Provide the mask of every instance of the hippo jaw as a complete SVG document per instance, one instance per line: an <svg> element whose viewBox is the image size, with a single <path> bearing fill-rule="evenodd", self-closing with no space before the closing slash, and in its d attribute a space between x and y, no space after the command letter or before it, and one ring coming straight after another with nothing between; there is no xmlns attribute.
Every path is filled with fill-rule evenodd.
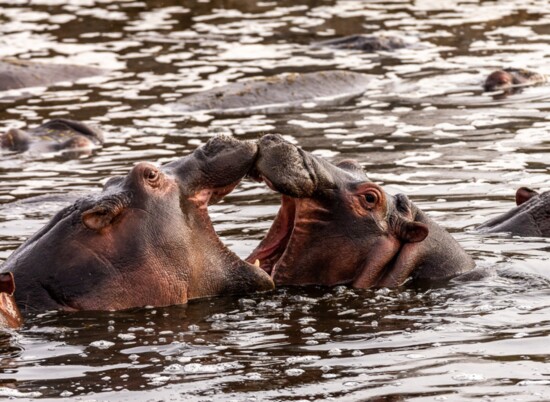
<svg viewBox="0 0 550 402"><path fill-rule="evenodd" d="M283 194L281 207L267 235L246 260L257 263L272 276L276 284L287 285L308 285L312 284L331 285L350 283L361 288L376 286L396 286L405 280L413 267L406 263L406 258L411 253L404 245L421 242L428 234L427 225L413 221L415 211L406 197L390 197L376 184L368 182L357 163L345 161L338 167L289 144L279 136L270 135L262 138L259 143L259 156L251 176L258 180L263 180L274 190Z"/></svg>

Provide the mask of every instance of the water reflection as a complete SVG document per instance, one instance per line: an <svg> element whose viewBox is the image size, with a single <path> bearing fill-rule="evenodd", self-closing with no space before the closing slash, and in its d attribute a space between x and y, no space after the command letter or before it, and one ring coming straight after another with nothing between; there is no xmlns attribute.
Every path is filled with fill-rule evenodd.
<svg viewBox="0 0 550 402"><path fill-rule="evenodd" d="M0 130L42 123L57 116L98 124L107 132L105 145L87 157L70 160L49 154L38 157L5 155L0 162L0 258L4 259L58 210L83 194L98 191L107 176L127 173L137 161L166 162L187 153L218 132L253 140L263 133L276 133L330 159L355 158L365 167L370 178L394 193L403 192L454 235L482 267L496 268L497 274L476 282L458 283L435 289L408 289L400 291L360 291L344 288L279 289L273 293L193 302L186 306L112 313L49 314L28 317L22 332L0 336L0 396L50 399L83 397L97 400L204 399L227 400L465 400L473 398L539 400L549 399L548 341L550 326L548 247L547 240L480 236L466 230L509 209L516 188L526 185L548 191L548 86L533 87L499 100L481 92L484 78L497 68L516 67L548 72L549 5L535 1L458 2L408 1L359 2L355 1L149 1L41 0L37 1L0 1L0 56L95 66L109 70L103 77L6 94L0 105ZM343 105L270 115L262 113L236 116L166 113L158 108L195 92L251 78L293 72L310 72L339 69L375 75L376 83L361 97ZM260 184L245 182L210 214L224 241L243 258L253 249L269 227L279 205L278 197ZM411 46L392 52L365 53L361 51L312 47L312 43L349 34L380 34L402 36Z"/></svg>

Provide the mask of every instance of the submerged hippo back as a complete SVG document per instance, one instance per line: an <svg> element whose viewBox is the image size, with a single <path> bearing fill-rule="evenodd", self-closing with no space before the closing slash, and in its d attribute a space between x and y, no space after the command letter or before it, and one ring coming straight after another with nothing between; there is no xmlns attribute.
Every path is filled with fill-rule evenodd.
<svg viewBox="0 0 550 402"><path fill-rule="evenodd" d="M550 237L550 191L536 195L504 214L488 221L476 228L482 233L492 233L505 232L515 236Z"/></svg>
<svg viewBox="0 0 550 402"><path fill-rule="evenodd" d="M0 62L0 90L8 90L28 87L45 86L58 82L69 81L74 81L86 77L101 74L102 70L93 67L64 64L57 64L37 63L12 59L2 59Z"/></svg>
<svg viewBox="0 0 550 402"><path fill-rule="evenodd" d="M361 95L366 89L372 77L365 74L337 70L302 74L295 73L235 83L194 94L185 98L173 105L175 109L188 112L202 110L226 113L231 110L246 111L253 111L263 108L278 107L294 107L299 106L304 102L335 102L348 100ZM335 98L330 100L326 98Z"/></svg>

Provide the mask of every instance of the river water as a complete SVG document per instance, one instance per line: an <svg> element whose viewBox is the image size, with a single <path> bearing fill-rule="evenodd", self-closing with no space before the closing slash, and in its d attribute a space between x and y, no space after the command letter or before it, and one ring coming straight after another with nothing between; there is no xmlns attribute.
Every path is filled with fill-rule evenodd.
<svg viewBox="0 0 550 402"><path fill-rule="evenodd" d="M545 1L327 1L214 0L210 1L0 0L0 56L98 66L110 71L104 76L43 88L11 92L0 102L0 129L37 125L49 118L64 117L98 124L108 133L105 146L86 157L71 160L57 154L4 154L0 161L0 259L4 260L29 236L45 224L54 213L83 193L98 192L107 177L128 172L136 161L167 162L187 153L219 132L251 140L265 133L280 133L306 149L332 160L355 157L373 179L391 193L403 192L455 236L481 267L497 269L495 275L476 282L453 282L438 288L359 290L348 288L281 288L271 293L194 301L185 306L140 309L122 312L48 313L28 316L21 331L0 334L0 397L52 400L113 401L550 401L550 245L547 239L479 235L472 231L476 225L513 207L515 190L521 186L550 190L550 87L532 87L506 98L493 98L481 92L481 82L493 69L512 66L550 73L550 5ZM375 75L372 86L362 97L343 105L282 113L229 116L167 114L163 106L187 94L247 78L342 68ZM266 233L278 208L279 197L260 183L243 182L224 202L211 208L211 217L223 241L244 258ZM360 33L398 35L410 45L404 49L374 54L309 46L319 40Z"/></svg>

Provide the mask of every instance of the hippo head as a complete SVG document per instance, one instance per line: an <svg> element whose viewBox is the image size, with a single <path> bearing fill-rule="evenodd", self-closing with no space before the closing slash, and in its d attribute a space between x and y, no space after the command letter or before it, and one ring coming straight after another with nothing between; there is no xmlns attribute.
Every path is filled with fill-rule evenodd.
<svg viewBox="0 0 550 402"><path fill-rule="evenodd" d="M276 284L293 285L322 284L329 285L350 283L357 287L364 288L375 286L396 286L404 282L415 269L430 277L440 278L449 276L449 270L462 269L443 266L438 268L435 260L440 250L427 257L431 247L428 241L433 226L437 236L442 231L402 194L390 196L379 185L368 181L360 166L355 161L343 161L336 166L285 141L279 135L266 135L259 142L258 159L250 176L266 182L269 187L282 194L282 205L269 232L248 258L248 262L256 262L273 277Z"/></svg>
<svg viewBox="0 0 550 402"><path fill-rule="evenodd" d="M126 176L111 178L98 196L84 198L60 212L41 230L31 238L7 260L2 271L13 271L19 287L15 294L18 303L34 309L59 308L70 310L112 310L149 305L159 306L184 303L190 299L225 294L243 293L273 288L273 282L262 270L241 260L224 246L217 236L208 215L207 205L220 199L232 190L251 167L256 157L256 145L226 137L216 137L190 154L160 168L148 163L138 163Z"/></svg>
<svg viewBox="0 0 550 402"><path fill-rule="evenodd" d="M22 323L22 319L19 311L17 307L13 296L15 289L13 274L9 272L0 274L0 328L18 328Z"/></svg>
<svg viewBox="0 0 550 402"><path fill-rule="evenodd" d="M511 87L514 83L514 79L513 75L506 71L498 70L491 73L487 78L483 86L485 91L490 92L507 89Z"/></svg>

